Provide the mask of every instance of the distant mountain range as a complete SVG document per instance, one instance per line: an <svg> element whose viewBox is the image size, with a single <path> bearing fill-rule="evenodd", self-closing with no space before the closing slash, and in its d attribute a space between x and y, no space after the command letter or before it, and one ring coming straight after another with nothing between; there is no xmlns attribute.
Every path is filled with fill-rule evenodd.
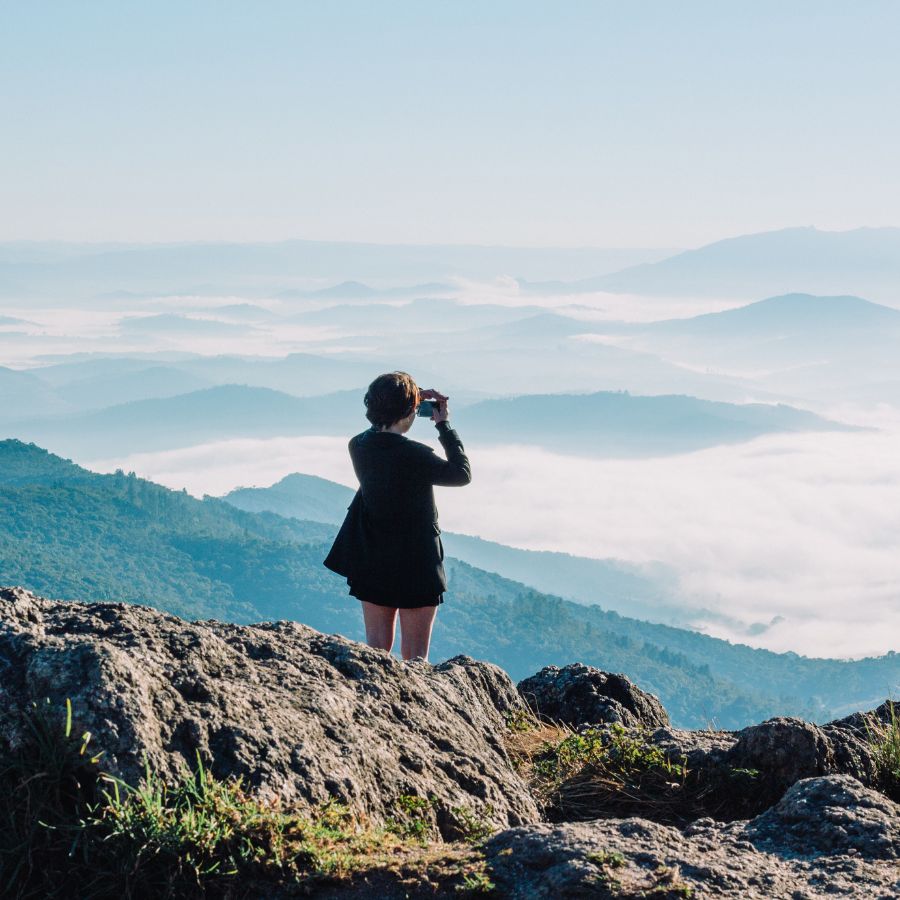
<svg viewBox="0 0 900 900"><path fill-rule="evenodd" d="M825 419L806 411L783 405L719 403L686 396L635 396L625 392L600 392L586 395L531 395L504 400L483 401L466 408L463 419L467 437L488 443L517 443L536 444L555 451L592 456L647 456L686 452L716 445L746 441L767 433L849 430L847 426Z"/></svg>
<svg viewBox="0 0 900 900"><path fill-rule="evenodd" d="M754 388L737 378L713 376L662 360L658 355L604 343L578 340L577 335L600 328L554 313L524 315L493 306L458 307L449 320L438 317L445 304L438 300L436 314L428 314L427 304L413 304L403 309L377 304L371 309L343 304L335 312L334 327L340 329L339 319L359 317L356 339L340 338L341 344L361 343L358 350L333 353L293 353L283 357L209 356L173 351L121 354L78 354L38 360L43 364L27 369L27 375L44 383L39 397L32 392L24 414L32 417L97 409L123 402L173 396L202 388L231 384L272 388L298 397L364 387L380 372L397 368L412 372L420 384L450 392L455 405L499 395L628 389L641 394L679 393L729 402L790 400L768 388ZM0 423L23 416L14 390L6 393L0 381ZM404 314L410 316L411 333L397 330L395 338L379 338L380 351L372 351L373 334L390 335L392 315L402 326ZM482 324L476 328L465 326L470 317ZM318 324L330 327L327 310ZM638 339L617 332L618 341ZM451 337L445 329L458 329Z"/></svg>
<svg viewBox="0 0 900 900"><path fill-rule="evenodd" d="M323 296L363 296L369 280L395 286L398 279L441 283L454 276L488 279L505 274L538 279L586 277L670 255L671 249L541 248L451 245L387 245L297 240L267 243L198 242L178 244L81 244L12 242L0 244L0 296L24 299L39 297L86 297L113 302L126 290L134 300L144 294L163 293L263 296L308 296L317 290L334 291Z"/></svg>
<svg viewBox="0 0 900 900"><path fill-rule="evenodd" d="M878 383L900 379L900 310L853 296L819 296L807 294L789 294L765 299L748 305L711 314L646 323L606 323L604 332L621 336L626 347L682 361L713 372L752 373L754 383L765 389L828 402L840 393L871 385L861 393L873 400L892 400L892 396L880 392Z"/></svg>
<svg viewBox="0 0 900 900"><path fill-rule="evenodd" d="M279 292L277 296L282 299L308 298L313 299L353 299L431 297L452 294L458 291L457 286L450 282L432 282L378 289L357 281L345 281L328 287L312 290L288 290Z"/></svg>
<svg viewBox="0 0 900 900"><path fill-rule="evenodd" d="M539 306L506 306L495 304L464 305L452 300L435 297L427 299L418 299L403 304L379 302L339 304L295 314L286 318L287 322L314 326L335 328L350 334L392 331L407 341L410 332L425 331L440 339L445 329L460 330L473 330L491 326L503 326L543 312ZM582 325L580 330L589 330Z"/></svg>
<svg viewBox="0 0 900 900"><path fill-rule="evenodd" d="M646 323L604 323L604 328L618 332L686 337L707 340L721 340L751 342L802 339L810 343L817 342L820 348L826 340L836 344L841 338L845 347L851 338L876 339L879 335L900 336L900 310L875 303L856 296L822 296L807 294L788 294L769 298L736 308L680 319L669 319Z"/></svg>
<svg viewBox="0 0 900 900"><path fill-rule="evenodd" d="M0 423L24 417L34 418L65 413L76 413L139 400L168 398L209 387L234 384L279 390L299 397L321 395L323 384L329 391L339 391L367 384L378 371L371 363L345 358L338 359L308 354L293 354L278 358L254 358L227 356L202 356L175 352L126 356L91 356L47 364L24 371L0 368Z"/></svg>
<svg viewBox="0 0 900 900"><path fill-rule="evenodd" d="M399 368L412 372L421 384L438 387L452 394L455 404L504 395L547 394L625 390L644 395L681 394L723 402L782 402L797 406L823 404L838 395L857 396L862 385L872 386L862 394L876 401L895 399L890 385L900 379L900 311L858 297L787 294L712 314L652 322L598 321L530 305L511 307L489 303L468 306L440 297L398 305L379 301L344 303L269 320L255 319L254 327L275 332L284 326L333 335L321 352L272 357L207 356L172 352L115 357L87 356L28 369L32 388L22 382L24 405L8 380L0 383L0 422L20 418L23 404L33 417L88 410L230 384L269 388L300 397L363 387L380 371ZM126 318L129 340L152 346L187 336L216 341L218 337L250 333L248 324L169 313ZM888 396L879 395L879 385L886 386Z"/></svg>
<svg viewBox="0 0 900 900"><path fill-rule="evenodd" d="M55 396L65 403L69 410L99 409L138 400L170 397L212 387L212 382L204 378L170 365L150 365L142 364L131 371L125 369L111 373L100 373L67 382L54 389ZM32 415L37 410L32 406Z"/></svg>
<svg viewBox="0 0 900 900"><path fill-rule="evenodd" d="M278 296L282 298L357 299L444 294L453 277L489 279L504 275L520 279L522 293L551 294L603 291L652 295L753 299L785 293L852 294L895 303L900 276L900 228L863 228L846 231L823 231L808 226L734 237L682 252L661 249L541 248L387 245L300 241L258 244L201 243L144 245L33 243L0 243L0 296L15 298L88 296L111 301L126 294L135 300L158 293Z"/></svg>
<svg viewBox="0 0 900 900"><path fill-rule="evenodd" d="M247 384L286 391L298 396L321 395L323 383L337 390L369 382L373 367L366 361L343 359L304 353L294 353L279 357L256 357L225 355L206 355L182 353L154 353L142 355L94 355L48 363L30 370L32 374L54 387L89 378L117 378L123 373L134 373L162 364L211 382Z"/></svg>
<svg viewBox="0 0 900 900"><path fill-rule="evenodd" d="M347 486L316 476L294 472L269 487L239 487L224 495L222 499L239 508L249 512L272 512L288 518L316 521L333 525L341 525L355 491Z"/></svg>
<svg viewBox="0 0 900 900"><path fill-rule="evenodd" d="M397 360L397 367L416 374L418 382L441 388L455 397L462 390L495 396L534 393L567 393L589 391L627 390L645 394L680 393L730 402L742 402L749 397L763 401L785 398L762 388L756 389L737 379L693 370L663 359L657 355L607 343L573 338L565 331L602 331L601 326L586 327L571 320L560 328L562 334L550 332L543 336L533 320L522 325L522 331L516 334L498 327L495 341L486 341L475 331L418 342L413 337L397 343L391 359Z"/></svg>
<svg viewBox="0 0 900 900"><path fill-rule="evenodd" d="M32 445L0 441L0 583L21 585L50 597L144 602L189 618L210 617L239 622L290 618L324 631L362 638L361 614L343 582L320 564L334 534L334 527L263 513L248 513L213 497L199 500L122 473L99 476ZM610 671L622 671L662 699L677 725L735 728L781 712L823 720L848 707L868 708L873 699L900 688L900 654L853 662L819 660L755 650L680 629L645 623L534 591L515 582L448 558L450 592L437 620L432 648L435 660L463 652L501 665L516 679L545 666L580 660Z"/></svg>
<svg viewBox="0 0 900 900"><path fill-rule="evenodd" d="M124 334L146 335L145 334L159 335L171 334L212 337L248 333L254 329L244 323L232 323L210 318L167 313L144 316L127 316L120 320L119 329Z"/></svg>
<svg viewBox="0 0 900 900"><path fill-rule="evenodd" d="M116 456L141 451L151 452L237 437L265 438L286 435L351 435L366 427L361 389L316 397L295 397L272 389L239 385L222 385L171 397L147 399L114 406L97 411L47 419L24 420L6 425L6 430L21 439L41 444L66 455L97 459L99 454Z"/></svg>
<svg viewBox="0 0 900 900"><path fill-rule="evenodd" d="M714 338L744 336L768 339L799 334L808 335L812 332L839 335L861 331L868 336L876 329L888 329L896 335L900 333L900 310L874 303L856 296L822 296L807 294L788 294L769 298L736 308L686 319L663 320L636 327L640 330L662 333L701 335Z"/></svg>
<svg viewBox="0 0 900 900"><path fill-rule="evenodd" d="M820 294L857 294L888 302L899 302L897 287L900 282L900 228L863 228L847 231L822 231L809 226L740 236L716 242L657 262L643 263L615 273L578 281L566 286L565 290L603 291L674 296L696 296L756 299L767 296L797 292Z"/></svg>
<svg viewBox="0 0 900 900"><path fill-rule="evenodd" d="M66 412L69 408L64 399L57 395L55 391L42 380L29 372L0 367L0 417L7 419L15 419L35 415L51 415Z"/></svg>
<svg viewBox="0 0 900 900"><path fill-rule="evenodd" d="M779 432L844 430L848 427L788 406L719 403L683 396L636 397L627 393L602 392L585 395L541 395L482 401L463 408L459 423L466 440L487 444L527 443L558 451L600 456L646 456L685 452L724 443L745 441L764 434ZM265 388L242 385L223 385L168 397L136 401L76 415L12 420L3 426L11 436L41 444L63 454L89 459L183 447L229 438L316 435L350 436L369 427L364 415L362 388L314 397L297 397Z"/></svg>

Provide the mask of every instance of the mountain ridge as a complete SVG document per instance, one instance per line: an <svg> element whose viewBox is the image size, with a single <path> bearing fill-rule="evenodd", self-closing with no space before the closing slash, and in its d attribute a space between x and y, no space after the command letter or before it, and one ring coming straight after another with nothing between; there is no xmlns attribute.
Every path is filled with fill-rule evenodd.
<svg viewBox="0 0 900 900"><path fill-rule="evenodd" d="M823 328L836 326L859 328L887 324L900 330L900 310L853 295L822 295L802 293L791 293L766 298L749 304L716 312L706 313L691 317L660 320L630 327L635 330L654 331L674 331L682 327L688 332L703 331L710 333L718 326L724 329L734 325L782 327L786 325ZM713 326L704 330L703 325Z"/></svg>
<svg viewBox="0 0 900 900"><path fill-rule="evenodd" d="M441 535L446 553L470 565L526 585L533 589L585 604L597 604L635 618L687 627L691 611L678 604L674 596L676 575L661 564L640 566L617 560L591 559L558 552L523 550L475 536L445 531ZM340 525L355 491L345 485L303 473L291 473L268 487L240 487L222 496L223 500L249 512L271 512L287 517Z"/></svg>
<svg viewBox="0 0 900 900"><path fill-rule="evenodd" d="M900 274L900 227L864 228L831 232L807 226L735 236L682 252L659 262L639 264L612 274L575 282L576 289L652 294L748 297L793 292L840 292L872 294L889 298Z"/></svg>
<svg viewBox="0 0 900 900"><path fill-rule="evenodd" d="M737 404L676 394L644 396L624 391L598 391L586 394L532 394L466 403L460 426L467 440L488 444L526 442L564 453L612 456L624 453L639 456L687 452L720 444L745 441L769 433L854 430L852 427L785 404ZM19 438L52 447L55 451L94 459L188 446L230 438L260 438L319 435L344 437L369 427L362 417L362 387L302 398L270 388L243 384L223 384L165 397L134 400L108 407L51 417L9 419L4 426Z"/></svg>

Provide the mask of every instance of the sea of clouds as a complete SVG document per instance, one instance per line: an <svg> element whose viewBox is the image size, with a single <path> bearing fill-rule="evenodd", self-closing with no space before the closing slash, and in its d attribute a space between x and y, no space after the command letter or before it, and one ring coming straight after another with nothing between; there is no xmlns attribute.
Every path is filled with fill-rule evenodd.
<svg viewBox="0 0 900 900"><path fill-rule="evenodd" d="M857 657L896 649L900 626L900 427L875 431L768 436L743 444L717 447L684 455L635 460L565 457L531 446L469 446L474 472L473 483L465 489L438 489L442 528L528 549L550 549L587 557L664 562L677 569L686 606L706 606L712 614L693 623L707 633L759 647L814 656ZM290 472L306 472L355 487L344 438L306 437L224 441L172 451L89 462L91 468L108 471L118 467L196 495L220 495L237 486L268 486ZM429 440L428 426L418 423L412 437ZM465 439L464 410L455 423Z"/></svg>
<svg viewBox="0 0 900 900"><path fill-rule="evenodd" d="M469 443L475 478L466 489L438 489L443 528L523 548L561 551L589 557L665 563L678 571L685 608L710 610L691 624L708 633L760 647L819 656L856 657L900 649L900 415L894 407L868 408L822 403L817 410L844 422L872 426L870 431L777 435L682 455L645 459L595 459L561 455L533 446ZM243 322L240 297L169 297L112 310L14 306L1 311L25 321L0 327L0 347L6 364L24 368L74 353L180 352L277 356L290 352L339 353L343 336L332 330L288 321L284 300L253 300L260 314L252 323ZM227 440L169 451L114 458L75 460L97 471L123 469L195 495L221 495L238 486L268 486L291 472L303 472L356 486L343 436ZM589 320L622 319L640 321L707 312L735 305L734 300L679 300L603 294L531 296L508 278L486 283L459 282L459 302L541 306ZM243 325L217 334L147 333L122 325L124 318L174 312ZM431 426L419 422L411 436L434 443ZM535 371L521 392L540 392L541 372ZM465 440L465 407L453 417Z"/></svg>

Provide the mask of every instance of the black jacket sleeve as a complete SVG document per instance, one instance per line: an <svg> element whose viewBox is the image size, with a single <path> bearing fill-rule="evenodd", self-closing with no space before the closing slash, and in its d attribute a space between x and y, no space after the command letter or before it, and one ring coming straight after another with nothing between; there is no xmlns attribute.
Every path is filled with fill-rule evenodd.
<svg viewBox="0 0 900 900"><path fill-rule="evenodd" d="M471 468L461 440L457 432L446 423L440 423L438 427L439 439L447 458L443 459L433 452L423 454L422 458L425 466L427 479L432 485L447 486L461 486L469 484L471 480Z"/></svg>

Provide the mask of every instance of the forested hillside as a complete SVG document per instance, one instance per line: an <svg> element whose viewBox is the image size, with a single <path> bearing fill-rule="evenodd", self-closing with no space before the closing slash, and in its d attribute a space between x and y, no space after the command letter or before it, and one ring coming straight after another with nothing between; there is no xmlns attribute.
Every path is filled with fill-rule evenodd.
<svg viewBox="0 0 900 900"><path fill-rule="evenodd" d="M126 474L96 475L30 444L0 441L0 584L18 584L52 597L141 602L187 617L246 622L263 619L295 619L323 631L362 639L361 617L342 580L321 565L335 527L240 510L216 498L197 499ZM834 708L889 691L900 682L900 658L895 654L880 659L846 663L765 653L678 629L644 623L533 591L518 583L449 559L450 590L435 627L432 659L464 653L497 663L518 680L545 665L580 661L624 673L659 695L678 725L738 727L780 712L827 719Z"/></svg>

